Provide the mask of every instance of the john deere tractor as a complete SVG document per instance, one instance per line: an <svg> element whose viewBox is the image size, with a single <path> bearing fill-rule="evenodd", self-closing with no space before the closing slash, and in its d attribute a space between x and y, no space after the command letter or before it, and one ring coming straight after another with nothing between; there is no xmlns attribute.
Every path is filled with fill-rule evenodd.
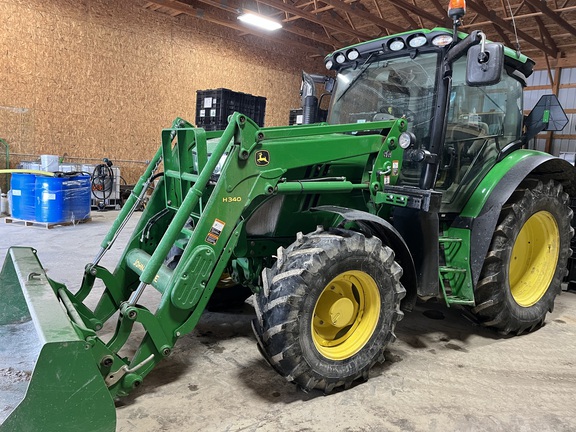
<svg viewBox="0 0 576 432"><path fill-rule="evenodd" d="M162 143L77 287L68 287L47 277L33 248L11 247L0 276L0 366L31 375L29 380L3 374L0 383L4 393L1 431L76 430L114 431L114 398L129 394L171 352L177 340L193 331L215 290L221 298L234 298L239 286L250 288L256 313L253 325L259 350L277 372L306 391L317 389L326 392L368 378L371 366L384 360L384 350L395 338L395 325L418 299L439 298L468 309L479 322L502 333L518 334L538 328L554 305L570 252L572 212L568 204L575 177L574 168L563 160L525 147L531 136L558 123L557 101L547 98L524 122L521 93L534 64L530 59L496 43L489 43L479 30L466 35L457 31L463 9L450 9L455 29L414 30L341 49L325 57L325 66L336 73L327 122L288 127L261 128L241 112L233 114L225 131L207 132L179 119L162 132ZM157 184L114 270L99 265L153 182ZM138 322L146 331L136 352L122 351ZM98 304L90 309L84 302L97 283L104 286ZM108 320L116 321L113 337L104 339L101 330ZM147 290L158 290L161 301L149 304ZM304 116L314 120L314 99Z"/></svg>

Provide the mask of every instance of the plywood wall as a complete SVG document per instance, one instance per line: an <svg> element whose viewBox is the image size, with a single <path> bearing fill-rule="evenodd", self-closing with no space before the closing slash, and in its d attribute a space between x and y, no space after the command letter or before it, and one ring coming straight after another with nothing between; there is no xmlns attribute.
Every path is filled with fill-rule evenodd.
<svg viewBox="0 0 576 432"><path fill-rule="evenodd" d="M299 106L300 73L303 69L315 72L323 70L321 59L311 60L286 47L280 47L253 36L239 36L237 32L188 16L173 18L143 8L144 0L0 0L0 136L9 142L13 162L43 154L67 155L67 161L96 161L104 157L118 161L129 181L134 181L143 169L141 162L152 156L157 147L161 129L168 126L177 115L194 123L197 90L225 87L267 98L266 126L287 124L290 109Z"/></svg>

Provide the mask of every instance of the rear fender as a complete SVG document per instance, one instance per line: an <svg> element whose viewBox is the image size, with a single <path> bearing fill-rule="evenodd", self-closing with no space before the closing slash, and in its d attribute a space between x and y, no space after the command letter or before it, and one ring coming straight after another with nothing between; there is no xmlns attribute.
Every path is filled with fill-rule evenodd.
<svg viewBox="0 0 576 432"><path fill-rule="evenodd" d="M403 269L403 274L401 278L401 282L405 288L407 293L401 303L401 309L405 311L411 311L417 299L417 280L416 271L413 259L408 247L401 235L390 223L379 217L369 213L349 208L334 206L320 206L310 209L313 211L321 211L338 215L346 221L361 223L363 229L376 236L381 239L383 243L391 248L395 254L395 260L400 264Z"/></svg>
<svg viewBox="0 0 576 432"><path fill-rule="evenodd" d="M571 195L575 195L576 168L566 161L545 153L529 150L519 150L512 153L495 165L478 186L461 213L453 223L453 227L471 230L471 251L470 255L472 276L474 286L478 283L480 274L502 207L522 181L528 177L539 178L543 181L554 179L562 184L565 191Z"/></svg>

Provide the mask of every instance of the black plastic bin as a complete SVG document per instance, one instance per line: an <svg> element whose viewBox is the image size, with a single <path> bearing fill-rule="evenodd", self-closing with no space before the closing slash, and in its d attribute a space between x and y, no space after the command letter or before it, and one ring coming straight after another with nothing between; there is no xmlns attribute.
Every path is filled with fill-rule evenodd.
<svg viewBox="0 0 576 432"><path fill-rule="evenodd" d="M266 98L249 94L238 92L223 88L218 89L202 90L197 91L196 112L196 125L210 131L224 129L227 125L228 116L236 111L246 115L255 121L260 127L264 126L265 111L266 105Z"/></svg>

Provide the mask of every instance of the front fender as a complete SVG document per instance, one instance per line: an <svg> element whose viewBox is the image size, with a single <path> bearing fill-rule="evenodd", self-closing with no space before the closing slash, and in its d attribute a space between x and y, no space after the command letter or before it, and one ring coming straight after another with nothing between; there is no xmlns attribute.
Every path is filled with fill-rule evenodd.
<svg viewBox="0 0 576 432"><path fill-rule="evenodd" d="M562 183L565 191L572 195L576 193L576 168L566 161L542 152L531 150L518 150L505 157L492 168L476 189L465 206L462 212L453 223L453 227L469 229L471 233L471 268L474 287L478 281L480 274L502 207L525 178L530 177L540 178L544 181L553 179Z"/></svg>
<svg viewBox="0 0 576 432"><path fill-rule="evenodd" d="M403 274L401 278L401 282L406 290L406 296L402 299L401 306L402 310L408 311L412 310L417 298L417 290L418 282L415 265L409 249L406 243L399 232L387 221L377 216L370 213L358 210L335 206L320 206L310 209L314 211L321 211L336 214L342 217L345 221L362 222L365 228L369 229L371 233L381 239L382 243L390 247L395 252L395 260L400 264L403 269Z"/></svg>

